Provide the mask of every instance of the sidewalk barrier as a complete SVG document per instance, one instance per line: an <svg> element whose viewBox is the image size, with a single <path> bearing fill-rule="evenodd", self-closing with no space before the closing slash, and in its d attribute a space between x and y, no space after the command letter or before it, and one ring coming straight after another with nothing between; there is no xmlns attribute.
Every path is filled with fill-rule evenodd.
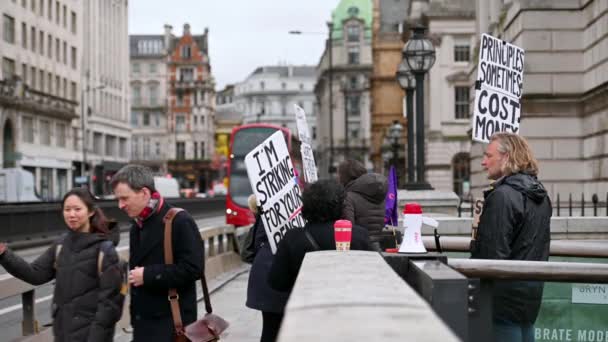
<svg viewBox="0 0 608 342"><path fill-rule="evenodd" d="M208 279L212 279L241 265L234 226L229 225L214 227L206 227L199 229L202 238L205 245L205 273ZM34 307L36 286L31 285L9 275L8 274L0 276L0 300L19 295L22 296L23 315L22 328L22 333L24 337L18 341L34 342L52 341L52 328L46 328L40 331L36 320ZM117 329L130 330L129 298L126 298L122 318L117 324ZM126 261L129 257L129 250L128 245L116 248L120 256ZM202 300L202 296L197 299Z"/></svg>

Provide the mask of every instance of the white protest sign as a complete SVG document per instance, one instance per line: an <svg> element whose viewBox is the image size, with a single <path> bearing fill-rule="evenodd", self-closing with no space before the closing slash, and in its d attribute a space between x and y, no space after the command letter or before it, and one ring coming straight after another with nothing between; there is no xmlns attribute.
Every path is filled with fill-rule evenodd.
<svg viewBox="0 0 608 342"><path fill-rule="evenodd" d="M301 142L301 151L304 175L306 183L313 183L317 181L318 176L316 165L312 148L310 144L310 137L305 112L299 105L294 105L298 135Z"/></svg>
<svg viewBox="0 0 608 342"><path fill-rule="evenodd" d="M520 99L522 95L523 87L524 49L486 34L483 34L481 38L479 58L475 88L474 114L472 120L472 139L476 141L487 142L494 132L512 132L518 134L521 114L521 108Z"/></svg>
<svg viewBox="0 0 608 342"><path fill-rule="evenodd" d="M261 211L261 216L273 255L275 253L278 244L289 229L304 227L305 221L301 215L302 203L300 190L285 140L284 136L282 131L277 131L245 156L245 163L249 179Z"/></svg>

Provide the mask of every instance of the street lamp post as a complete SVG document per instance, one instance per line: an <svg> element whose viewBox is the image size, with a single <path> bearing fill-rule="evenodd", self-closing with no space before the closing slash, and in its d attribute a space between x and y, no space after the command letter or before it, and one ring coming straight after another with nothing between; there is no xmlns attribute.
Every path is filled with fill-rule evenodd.
<svg viewBox="0 0 608 342"><path fill-rule="evenodd" d="M329 136L330 144L329 163L328 172L331 173L335 172L335 168L333 167L334 155L333 123L333 43L332 38L333 26L333 22L329 21L327 22L328 32L328 37L326 43L326 48L328 55L328 77L329 99ZM292 30L287 33L296 35L311 34L320 34L320 32L305 32L298 30Z"/></svg>
<svg viewBox="0 0 608 342"><path fill-rule="evenodd" d="M408 190L410 186L415 183L414 144L415 146L414 137L414 128L415 116L413 112L413 97L416 84L414 77L409 68L409 67L404 59L399 66L396 76L400 85L406 94L406 103L407 125L408 134L407 137L407 182L406 187Z"/></svg>
<svg viewBox="0 0 608 342"><path fill-rule="evenodd" d="M415 185L411 189L424 190L433 190L431 186L426 180L425 173L424 122L424 79L425 75L433 65L435 61L435 51L432 42L425 37L425 28L421 26L413 27L413 36L404 47L402 51L403 57L415 77L416 87L416 145L417 177Z"/></svg>
<svg viewBox="0 0 608 342"><path fill-rule="evenodd" d="M87 153L87 135L85 130L86 126L85 122L87 115L87 107L84 102L85 94L92 90L99 90L105 88L105 85L96 86L91 88L87 84L86 88L81 91L81 119L82 143L82 159L81 168L80 172L82 176L86 177L87 184L91 184L89 178L87 173L86 175ZM88 79L88 72L87 74L87 81Z"/></svg>

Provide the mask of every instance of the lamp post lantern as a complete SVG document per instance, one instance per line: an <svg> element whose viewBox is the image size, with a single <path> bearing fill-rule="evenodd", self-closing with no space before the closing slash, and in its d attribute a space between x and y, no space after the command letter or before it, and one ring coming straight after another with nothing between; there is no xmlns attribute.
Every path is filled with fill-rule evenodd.
<svg viewBox="0 0 608 342"><path fill-rule="evenodd" d="M435 50L433 44L425 35L426 28L421 26L413 27L413 35L404 47L402 51L403 59L409 67L415 78L416 88L416 162L417 166L416 183L409 187L413 190L432 190L431 185L426 181L425 172L424 119L424 79L425 75L433 65L435 61Z"/></svg>
<svg viewBox="0 0 608 342"><path fill-rule="evenodd" d="M415 177L414 148L415 144L414 139L414 128L415 116L413 112L413 97L416 84L414 77L406 61L404 59L400 64L396 76L401 88L406 92L406 103L407 125L408 134L407 135L407 181L406 188L415 183Z"/></svg>

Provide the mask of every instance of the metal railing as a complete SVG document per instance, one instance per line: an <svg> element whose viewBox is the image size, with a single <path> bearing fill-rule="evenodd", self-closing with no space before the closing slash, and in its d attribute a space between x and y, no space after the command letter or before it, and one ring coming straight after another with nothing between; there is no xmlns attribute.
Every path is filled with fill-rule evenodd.
<svg viewBox="0 0 608 342"><path fill-rule="evenodd" d="M597 193L592 194L590 198L585 196L584 192L580 195L580 200L573 199L573 194L569 192L567 201L563 201L559 193L556 196L552 201L553 209L553 215L558 217L561 216L608 216L608 193L605 194L604 201L601 200ZM467 198L462 198L461 196L457 209L459 218L465 215L473 217L474 207L474 199L472 195Z"/></svg>
<svg viewBox="0 0 608 342"><path fill-rule="evenodd" d="M199 229L202 238L205 245L205 273L208 279L214 278L237 267L241 264L235 230L233 226L226 225L217 227L206 227ZM22 336L28 336L40 333L39 325L35 316L35 292L37 287L24 282L7 274L0 276L0 300L16 296L21 295L22 299ZM123 312L122 320L116 325L124 330L128 328L130 324L130 318L128 312L128 305L129 301L127 298ZM127 246L117 247L117 251L123 260L128 260L129 256L129 249ZM49 333L47 330L45 333L40 335L40 340L44 340ZM36 337L27 341L37 341Z"/></svg>

